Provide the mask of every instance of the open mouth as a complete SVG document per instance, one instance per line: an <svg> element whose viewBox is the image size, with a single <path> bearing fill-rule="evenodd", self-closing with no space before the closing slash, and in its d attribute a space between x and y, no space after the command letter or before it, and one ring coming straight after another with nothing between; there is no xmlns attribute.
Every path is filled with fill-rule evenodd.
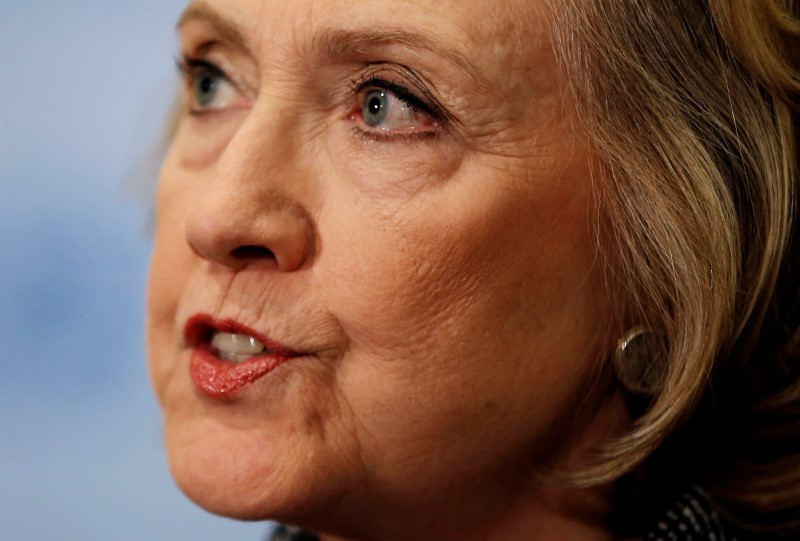
<svg viewBox="0 0 800 541"><path fill-rule="evenodd" d="M190 373L195 386L202 393L215 399L230 399L244 388L265 376L284 362L300 354L280 345L234 321L215 321L208 315L199 315L192 318L187 322L184 333L187 343L191 348Z"/></svg>
<svg viewBox="0 0 800 541"><path fill-rule="evenodd" d="M250 358L262 355L269 355L275 352L251 335L240 333L231 333L216 331L211 338L210 343L213 351L220 359L238 364L244 362Z"/></svg>

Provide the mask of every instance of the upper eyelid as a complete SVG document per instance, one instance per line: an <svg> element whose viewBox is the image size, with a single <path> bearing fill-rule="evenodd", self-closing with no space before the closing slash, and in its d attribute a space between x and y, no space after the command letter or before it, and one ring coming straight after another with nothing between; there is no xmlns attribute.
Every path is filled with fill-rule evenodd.
<svg viewBox="0 0 800 541"><path fill-rule="evenodd" d="M217 64L205 58L184 56L182 58L176 61L179 69L184 76L189 77L195 76L198 72L205 71L211 72L230 81L230 78L226 72Z"/></svg>
<svg viewBox="0 0 800 541"><path fill-rule="evenodd" d="M350 99L370 86L385 89L399 99L427 114L442 129L449 125L457 129L458 125L447 109L441 105L434 95L423 83L422 79L409 67L389 62L372 62L361 67L360 74L354 74L356 78L349 78L348 92ZM208 51L214 47L210 45L203 47L204 51L200 54L191 54L185 53L175 60L187 82L191 83L198 74L205 70L219 76L232 85L237 92L246 96L237 82L221 64L207 57ZM252 99L257 95L257 89L253 94Z"/></svg>
<svg viewBox="0 0 800 541"><path fill-rule="evenodd" d="M351 83L375 81L384 81L414 96L428 112L451 124L457 125L458 121L439 100L426 84L423 78L408 66L387 62L374 62L366 65L365 68L355 80L351 79ZM409 83L408 84L396 82L392 80L398 78ZM391 78L386 76L391 73ZM353 88L358 87L354 83ZM392 91L392 87L386 89Z"/></svg>
<svg viewBox="0 0 800 541"><path fill-rule="evenodd" d="M257 80L251 80L237 70L235 63L231 62L224 54L212 54L211 51L216 50L214 43L201 47L202 52L190 53L184 52L178 60L179 67L184 77L188 80L204 70L220 77L233 86L236 91L248 101L254 100L258 93Z"/></svg>
<svg viewBox="0 0 800 541"><path fill-rule="evenodd" d="M358 81L351 81L354 93L358 94L370 88L376 88L384 90L391 93L397 98L405 102L410 106L419 109L435 118L441 118L442 114L439 107L433 103L433 105L422 99L411 90L401 85L376 76Z"/></svg>
<svg viewBox="0 0 800 541"><path fill-rule="evenodd" d="M219 78L229 85L239 94L242 94L236 84L218 64L206 58L184 55L180 59L176 59L177 65L184 81L184 92L189 95L184 101L188 111L194 115L199 115L217 112L219 109L215 107L196 104L196 100L193 94L194 91L193 86L201 75L210 74Z"/></svg>

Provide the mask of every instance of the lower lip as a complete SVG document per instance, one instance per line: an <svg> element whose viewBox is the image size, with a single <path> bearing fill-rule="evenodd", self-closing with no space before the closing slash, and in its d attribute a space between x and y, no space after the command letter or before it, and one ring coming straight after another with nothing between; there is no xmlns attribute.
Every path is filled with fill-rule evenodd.
<svg viewBox="0 0 800 541"><path fill-rule="evenodd" d="M225 400L232 398L245 388L268 374L289 358L276 354L251 358L241 363L236 363L220 360L211 351L197 346L191 351L190 366L191 377L197 389L203 394L214 399Z"/></svg>

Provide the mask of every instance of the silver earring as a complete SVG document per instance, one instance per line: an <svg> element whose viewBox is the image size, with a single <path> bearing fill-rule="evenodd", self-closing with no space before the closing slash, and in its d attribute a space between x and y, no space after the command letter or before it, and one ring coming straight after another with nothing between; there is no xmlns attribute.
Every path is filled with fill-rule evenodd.
<svg viewBox="0 0 800 541"><path fill-rule="evenodd" d="M665 346L663 336L642 326L638 326L631 329L622 337L618 340L613 360L617 379L624 388L630 393L638 395L653 395L659 387L664 374Z"/></svg>

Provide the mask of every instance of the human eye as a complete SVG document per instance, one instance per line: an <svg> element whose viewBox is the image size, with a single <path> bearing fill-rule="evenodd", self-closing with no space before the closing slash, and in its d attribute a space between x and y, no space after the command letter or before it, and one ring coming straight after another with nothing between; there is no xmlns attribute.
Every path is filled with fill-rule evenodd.
<svg viewBox="0 0 800 541"><path fill-rule="evenodd" d="M389 80L377 77L369 77L355 83L355 103L349 118L356 122L356 129L364 134L373 138L435 136L441 131L439 121L441 116L436 107L431 105L404 86Z"/></svg>
<svg viewBox="0 0 800 541"><path fill-rule="evenodd" d="M191 115L200 115L218 111L246 106L246 102L236 87L222 69L208 59L184 57L179 66L184 78L188 109Z"/></svg>

